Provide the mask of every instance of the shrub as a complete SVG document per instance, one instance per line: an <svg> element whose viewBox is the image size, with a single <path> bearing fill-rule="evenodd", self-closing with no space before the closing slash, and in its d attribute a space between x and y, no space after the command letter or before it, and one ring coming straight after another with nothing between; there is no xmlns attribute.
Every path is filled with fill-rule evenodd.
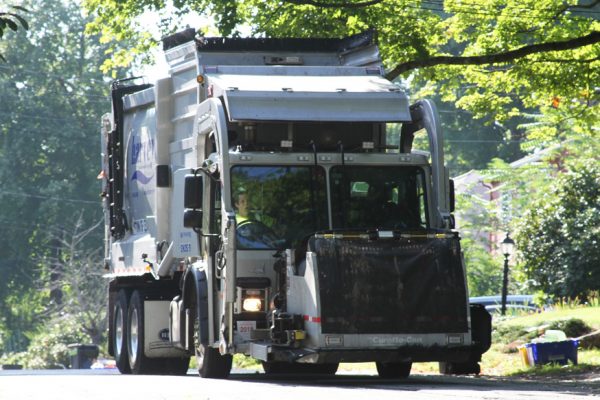
<svg viewBox="0 0 600 400"><path fill-rule="evenodd" d="M577 318L571 318L569 319L559 320L551 323L548 327L548 329L556 330L560 330L565 332L566 336L572 338L581 336L586 334L592 332L593 329L582 320Z"/></svg>
<svg viewBox="0 0 600 400"><path fill-rule="evenodd" d="M91 338L83 332L81 327L76 321L74 317L67 316L52 320L45 324L40 332L33 337L30 344L23 361L24 366L29 369L46 369L67 368L70 363L68 345L74 343L89 343Z"/></svg>

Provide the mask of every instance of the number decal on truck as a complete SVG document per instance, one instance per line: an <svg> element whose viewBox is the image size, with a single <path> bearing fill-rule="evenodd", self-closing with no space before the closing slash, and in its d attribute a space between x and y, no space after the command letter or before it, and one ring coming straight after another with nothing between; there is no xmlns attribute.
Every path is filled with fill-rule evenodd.
<svg viewBox="0 0 600 400"><path fill-rule="evenodd" d="M136 233L144 233L148 231L147 221L144 219L133 220L133 231Z"/></svg>

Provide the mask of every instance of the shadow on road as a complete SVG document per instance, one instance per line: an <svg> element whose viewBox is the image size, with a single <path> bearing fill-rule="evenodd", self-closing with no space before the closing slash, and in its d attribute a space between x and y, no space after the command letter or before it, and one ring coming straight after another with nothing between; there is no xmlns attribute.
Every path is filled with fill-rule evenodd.
<svg viewBox="0 0 600 400"><path fill-rule="evenodd" d="M268 383L289 387L303 386L340 387L355 387L411 391L416 391L424 389L433 390L465 390L486 392L495 391L540 392L556 392L566 394L581 395L600 394L600 375L594 379L561 381L557 380L550 382L546 379L538 381L529 379L483 376L470 376L412 375L406 379L382 379L376 376L340 374L326 377L317 375L268 375L260 373L250 373L246 374L232 374L229 379L236 381Z"/></svg>

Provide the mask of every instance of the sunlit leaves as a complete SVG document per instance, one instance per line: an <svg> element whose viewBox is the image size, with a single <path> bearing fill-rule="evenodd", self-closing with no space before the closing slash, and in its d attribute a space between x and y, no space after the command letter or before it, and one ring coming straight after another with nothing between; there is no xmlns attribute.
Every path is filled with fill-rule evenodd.
<svg viewBox="0 0 600 400"><path fill-rule="evenodd" d="M0 9L0 39L2 39L4 35L5 30L11 30L16 32L20 29L27 30L29 29L29 25L26 19L21 15L29 12L25 7L19 6L14 5L12 6L8 6L8 10L4 10ZM0 61L6 61L2 54L0 54Z"/></svg>
<svg viewBox="0 0 600 400"><path fill-rule="evenodd" d="M389 0L363 7L323 7L282 0L211 1L199 0L165 2L146 0L84 0L84 6L97 18L88 27L89 32L97 32L112 43L116 56L104 62L106 70L129 63L133 57L147 55L150 47L160 37L153 28L153 37L139 35L149 28L142 23L145 12L163 10L164 29L163 34L177 26L177 20L168 16L175 13L192 11L213 17L221 35L229 36L249 33L260 36L341 37L371 28L377 28L380 47L385 66L391 68L401 63L443 55L489 55L517 49L531 44L572 39L600 29L597 9L578 6L577 0L449 0L437 2L413 0ZM491 120L507 121L522 113L548 105L548 100L557 97L563 99L562 104L570 104L581 99L580 93L587 90L586 104L592 111L584 113L567 106L562 110L572 122L575 130L584 131L599 123L598 94L592 89L600 80L600 45L590 45L573 50L535 54L500 65L440 66L412 70L403 75L424 90L418 96L436 92L444 99L455 101L458 107L471 111L475 117ZM123 39L134 39L136 49L120 48ZM349 0L342 3L351 5L357 2ZM552 130L544 130L545 134L552 135Z"/></svg>
<svg viewBox="0 0 600 400"><path fill-rule="evenodd" d="M592 158L574 161L568 164L569 172L559 175L550 191L536 197L535 203L525 214L518 227L517 238L523 259L524 271L534 287L554 295L574 297L600 288L600 165L597 158Z"/></svg>

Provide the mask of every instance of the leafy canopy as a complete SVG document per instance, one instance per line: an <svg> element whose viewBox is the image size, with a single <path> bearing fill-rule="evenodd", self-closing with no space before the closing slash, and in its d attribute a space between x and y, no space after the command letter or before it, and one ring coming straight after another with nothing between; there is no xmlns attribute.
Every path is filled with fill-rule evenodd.
<svg viewBox="0 0 600 400"><path fill-rule="evenodd" d="M113 58L103 65L107 69L132 62L136 56L146 55L160 35L182 28L178 23L181 16L193 12L213 18L222 36L238 36L248 27L252 35L278 37L343 37L372 27L378 30L380 50L390 77L410 78L414 84L423 88L419 96L440 93L445 101L455 102L458 107L471 111L477 117L505 121L527 110L538 109L559 115L555 125L533 130L543 138L560 136L566 126L592 135L591 127L599 123L598 101L600 95L595 87L600 80L600 0L346 0L100 0L83 0L84 7L96 18L88 27L89 32L100 32L104 41L112 43ZM146 17L150 11L161 12L159 31L150 32ZM120 41L133 37L137 45L133 48L120 47Z"/></svg>
<svg viewBox="0 0 600 400"><path fill-rule="evenodd" d="M574 297L600 290L600 165L596 156L574 160L567 164L568 172L559 175L548 191L536 195L532 205L519 221L516 239L523 259L524 272L533 287L558 297Z"/></svg>
<svg viewBox="0 0 600 400"><path fill-rule="evenodd" d="M4 37L5 30L9 29L16 32L19 28L19 26L24 30L29 30L29 25L27 21L21 14L29 12L28 10L21 6L16 6L12 5L14 6L9 6L8 11L0 10L0 40ZM2 54L0 54L0 61L7 61Z"/></svg>
<svg viewBox="0 0 600 400"><path fill-rule="evenodd" d="M97 194L102 190L97 179L100 143L99 126L100 116L110 109L109 82L97 68L106 60L106 45L99 44L99 35L84 35L83 30L89 20L82 16L80 5L72 1L28 0L21 3L30 11L26 17L32 29L14 32L8 29L0 43L0 52L7 61L0 64L0 207L4 211L0 217L0 236L10 238L0 250L0 333L4 338L4 348L8 351L23 350L37 328L55 313L60 301L67 306L75 296L86 292L80 288L56 287L61 281L59 272L49 269L59 264L43 260L64 260L68 253L60 245L65 238L62 233L77 223L82 214L81 227L90 226L103 216ZM97 229L77 249L91 252L101 242L102 230ZM89 296L84 299L92 306L95 301ZM96 271L102 272L101 265L95 265Z"/></svg>

